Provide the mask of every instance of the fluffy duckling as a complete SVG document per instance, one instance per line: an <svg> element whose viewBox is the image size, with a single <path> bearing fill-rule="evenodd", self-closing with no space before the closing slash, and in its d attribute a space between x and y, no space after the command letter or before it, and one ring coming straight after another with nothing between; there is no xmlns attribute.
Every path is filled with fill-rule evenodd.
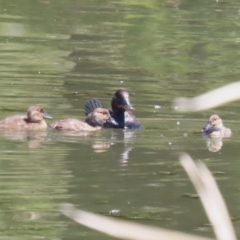
<svg viewBox="0 0 240 240"><path fill-rule="evenodd" d="M202 130L203 134L208 136L212 138L223 138L230 137L232 133L230 128L226 128L223 124L223 122L221 118L217 115L216 114L211 116L210 117L207 123L203 128Z"/></svg>
<svg viewBox="0 0 240 240"><path fill-rule="evenodd" d="M44 109L39 106L30 106L28 110L26 115L16 115L12 116L0 121L0 129L17 130L42 130L47 128L48 126L45 120L46 119L52 119L52 117L44 111Z"/></svg>
<svg viewBox="0 0 240 240"><path fill-rule="evenodd" d="M91 112L89 112L86 118L85 122L76 119L72 119L70 118L61 120L54 123L50 125L52 128L60 130L75 131L95 131L100 130L105 123L111 124L113 125L117 125L116 121L111 117L110 112L108 109L102 108L96 108ZM92 105L94 100L91 100L86 103L85 109L92 109L91 106Z"/></svg>
<svg viewBox="0 0 240 240"><path fill-rule="evenodd" d="M101 129L101 126L97 126L93 127L91 126L87 123L76 119L69 118L67 119L63 119L56 122L52 124L50 124L51 127L58 130L73 131L96 131Z"/></svg>

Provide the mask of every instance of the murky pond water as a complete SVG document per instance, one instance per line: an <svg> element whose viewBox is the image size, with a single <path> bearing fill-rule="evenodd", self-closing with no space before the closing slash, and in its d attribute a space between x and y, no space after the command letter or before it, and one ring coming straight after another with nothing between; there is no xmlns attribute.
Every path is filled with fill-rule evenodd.
<svg viewBox="0 0 240 240"><path fill-rule="evenodd" d="M198 198L187 197L196 192L178 161L179 152L186 151L195 159L202 159L214 174L227 203L231 216L237 219L240 215L239 199L240 195L240 161L239 153L240 131L239 103L231 103L213 110L196 113L179 113L172 108L172 99L181 96L194 96L233 81L239 80L240 71L239 64L240 35L239 31L240 5L239 1L188 1L184 0L146 1L102 1L46 0L39 1L21 0L1 0L0 5L0 68L1 118L18 113L23 113L31 105L36 103L42 105L56 120L67 117L84 118L84 105L87 100L94 97L98 97L106 108L110 106L111 97L118 88L126 88L130 91L131 101L136 109L135 113L143 125L143 130L135 131L105 129L99 132L86 135L68 135L50 130L45 133L0 133L0 172L1 236L5 239L113 239L100 233L87 229L72 222L59 213L59 204L65 202L76 204L79 208L109 216L111 210L119 210L116 216L132 221L205 236L213 236L212 229L205 225L208 221ZM226 125L233 129L233 137L222 142L206 142L199 133L211 113L217 113L223 118ZM234 226L240 237L240 221L235 221Z"/></svg>

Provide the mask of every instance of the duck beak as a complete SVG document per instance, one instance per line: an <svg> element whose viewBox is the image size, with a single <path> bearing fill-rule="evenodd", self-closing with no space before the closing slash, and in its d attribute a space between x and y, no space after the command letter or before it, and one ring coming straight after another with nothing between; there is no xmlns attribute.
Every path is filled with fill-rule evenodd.
<svg viewBox="0 0 240 240"><path fill-rule="evenodd" d="M126 111L130 110L132 110L130 111L135 110L131 105L124 105L123 107Z"/></svg>
<svg viewBox="0 0 240 240"><path fill-rule="evenodd" d="M109 123L114 126L118 126L118 123L114 120L115 119L111 117L106 121Z"/></svg>
<svg viewBox="0 0 240 240"><path fill-rule="evenodd" d="M123 106L123 107L126 111L129 110L135 110L132 106L130 102L129 98L125 98L124 101L125 99Z"/></svg>
<svg viewBox="0 0 240 240"><path fill-rule="evenodd" d="M205 132L212 128L212 124L213 123L209 122L202 128L202 132Z"/></svg>
<svg viewBox="0 0 240 240"><path fill-rule="evenodd" d="M46 119L52 119L53 117L52 116L45 112L44 117Z"/></svg>

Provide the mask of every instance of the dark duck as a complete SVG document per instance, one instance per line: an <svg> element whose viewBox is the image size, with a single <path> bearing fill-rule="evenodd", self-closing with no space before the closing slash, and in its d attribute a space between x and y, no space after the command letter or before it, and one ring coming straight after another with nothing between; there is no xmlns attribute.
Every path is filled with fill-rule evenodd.
<svg viewBox="0 0 240 240"><path fill-rule="evenodd" d="M117 90L112 99L111 104L112 110L110 111L111 117L117 122L117 126L116 124L106 123L102 127L109 128L120 128L135 129L139 129L143 126L141 124L132 113L134 109L131 105L128 91L124 89L121 89ZM91 107L93 108L91 109L102 107L102 105L99 100L95 99L91 99L94 100L91 102L95 105ZM89 113L89 109L85 106L86 113Z"/></svg>

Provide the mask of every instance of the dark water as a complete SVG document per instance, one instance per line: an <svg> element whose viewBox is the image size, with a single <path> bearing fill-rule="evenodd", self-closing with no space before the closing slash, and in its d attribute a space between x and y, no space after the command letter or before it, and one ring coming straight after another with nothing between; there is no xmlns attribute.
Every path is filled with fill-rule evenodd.
<svg viewBox="0 0 240 240"><path fill-rule="evenodd" d="M195 190L178 161L179 152L186 151L195 159L202 159L213 172L224 196L232 217L236 218L240 216L239 200L240 196L240 166L239 160L240 124L239 103L231 103L213 110L196 113L179 113L172 108L171 103L176 96L194 96L231 82L239 80L240 68L239 52L240 36L239 28L240 14L240 1L186 1L180 0L152 1L103 1L45 0L41 1L23 0L1 0L0 5L0 68L1 118L17 113L25 112L28 106L36 103L41 105L56 119L71 117L84 119L83 106L89 98L98 97L106 107L110 107L110 100L116 89L123 87L129 89L132 103L136 109L135 113L144 126L141 131L127 131L107 129L87 135L66 135L57 132L8 134L3 132L0 136L0 193L1 235L3 239L113 239L100 233L87 229L72 222L59 213L59 204L65 202L76 204L78 208L106 215L113 210L119 210L118 217L132 221L205 236L213 236L212 229L204 225L208 222L199 199L184 197L183 194L194 194ZM210 152L204 140L198 132L212 113L217 113L224 119L225 125L233 129L233 137L222 142L211 142ZM234 225L238 236L240 236L240 221L235 221ZM162 108L155 108L156 104Z"/></svg>

